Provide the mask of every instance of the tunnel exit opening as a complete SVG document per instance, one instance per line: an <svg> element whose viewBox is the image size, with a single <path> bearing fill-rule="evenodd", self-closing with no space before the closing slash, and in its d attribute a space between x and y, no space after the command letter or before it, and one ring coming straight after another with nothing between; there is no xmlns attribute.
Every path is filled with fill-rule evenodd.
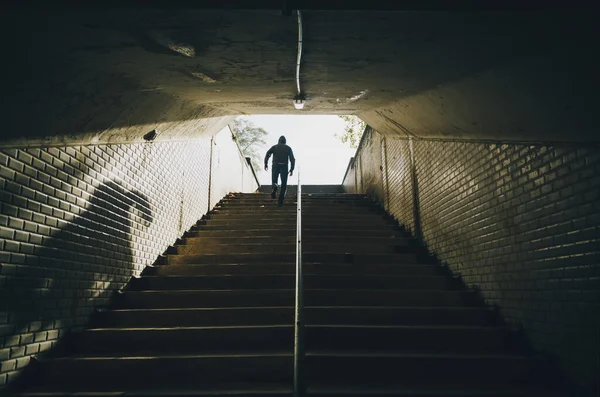
<svg viewBox="0 0 600 397"><path fill-rule="evenodd" d="M276 144L281 136L285 136L288 145L292 148L296 161L296 169L302 170L302 183L310 185L341 185L349 161L354 154L355 150L349 142L342 142L346 121L338 116L332 115L255 115L238 117L230 126L236 135L241 149L251 159L261 185L271 185L271 165L272 159L269 160L269 171L264 170L264 158L267 151L270 147ZM289 178L288 184L293 185L297 184L296 173Z"/></svg>

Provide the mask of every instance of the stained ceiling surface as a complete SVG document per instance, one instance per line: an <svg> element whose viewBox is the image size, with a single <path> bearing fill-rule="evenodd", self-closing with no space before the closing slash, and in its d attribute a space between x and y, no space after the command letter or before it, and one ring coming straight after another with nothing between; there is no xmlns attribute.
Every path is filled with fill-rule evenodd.
<svg viewBox="0 0 600 397"><path fill-rule="evenodd" d="M218 131L237 114L356 114L385 135L482 140L599 142L594 126L598 86L594 49L600 35L591 14L580 10L442 10L396 9L380 10L306 9L301 11L303 47L300 69L301 91L306 100L304 109L296 110L291 102L297 94L296 69L299 29L296 11L282 13L282 9L122 8L7 8L2 14L3 66L4 85L3 110L10 123L0 138L2 146L78 143L137 142L154 129L159 139L186 139Z"/></svg>

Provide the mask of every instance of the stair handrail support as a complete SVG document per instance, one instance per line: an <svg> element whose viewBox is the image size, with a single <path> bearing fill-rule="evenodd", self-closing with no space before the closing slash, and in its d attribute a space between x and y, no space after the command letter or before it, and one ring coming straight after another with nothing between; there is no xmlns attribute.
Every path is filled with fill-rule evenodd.
<svg viewBox="0 0 600 397"><path fill-rule="evenodd" d="M302 257L302 237L301 230L302 208L301 197L302 191L300 177L300 172L298 169L297 174L298 181L297 184L297 217L296 240L296 282L295 289L294 344L294 397L303 397L305 389L303 367L305 354L304 343L304 320L303 311L304 307L303 298L303 280Z"/></svg>

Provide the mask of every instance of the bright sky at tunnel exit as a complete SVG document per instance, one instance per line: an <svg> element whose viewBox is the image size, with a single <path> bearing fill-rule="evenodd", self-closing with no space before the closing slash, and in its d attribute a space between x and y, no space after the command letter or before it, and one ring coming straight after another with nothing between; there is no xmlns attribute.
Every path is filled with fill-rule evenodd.
<svg viewBox="0 0 600 397"><path fill-rule="evenodd" d="M349 145L341 142L334 134L342 135L344 131L344 122L339 117L332 115L254 115L243 117L252 121L256 126L264 128L269 134L266 138L267 143L261 152L262 156L260 160L262 166L265 153L272 145L276 144L281 134L286 137L288 145L293 149L296 160L296 167L300 167L302 184L341 184L350 159L356 152ZM261 184L271 184L271 158L269 162L269 172L265 172L262 168L256 173ZM288 184L297 184L297 176L295 172L293 177L289 178Z"/></svg>

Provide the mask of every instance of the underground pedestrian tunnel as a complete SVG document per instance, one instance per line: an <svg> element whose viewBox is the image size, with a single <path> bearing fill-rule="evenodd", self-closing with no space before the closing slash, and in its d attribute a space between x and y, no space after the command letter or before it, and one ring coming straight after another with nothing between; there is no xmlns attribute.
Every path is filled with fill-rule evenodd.
<svg viewBox="0 0 600 397"><path fill-rule="evenodd" d="M522 335L535 350L548 355L582 396L600 393L600 136L597 132L598 83L595 50L600 35L591 10L558 8L535 9L511 4L510 10L464 4L441 10L435 1L403 8L375 0L352 8L339 2L327 7L313 3L255 1L251 9L235 0L222 9L213 6L123 7L7 7L2 9L3 77L2 107L5 121L0 137L0 385L10 384L36 356L49 351L68 332L83 329L95 309L104 307L114 293L139 274L230 192L254 192L258 187L255 174L231 138L227 123L240 114L354 114L369 125L340 185L344 192L367 195L498 312L508 327ZM26 295L30 304L10 305Z"/></svg>

